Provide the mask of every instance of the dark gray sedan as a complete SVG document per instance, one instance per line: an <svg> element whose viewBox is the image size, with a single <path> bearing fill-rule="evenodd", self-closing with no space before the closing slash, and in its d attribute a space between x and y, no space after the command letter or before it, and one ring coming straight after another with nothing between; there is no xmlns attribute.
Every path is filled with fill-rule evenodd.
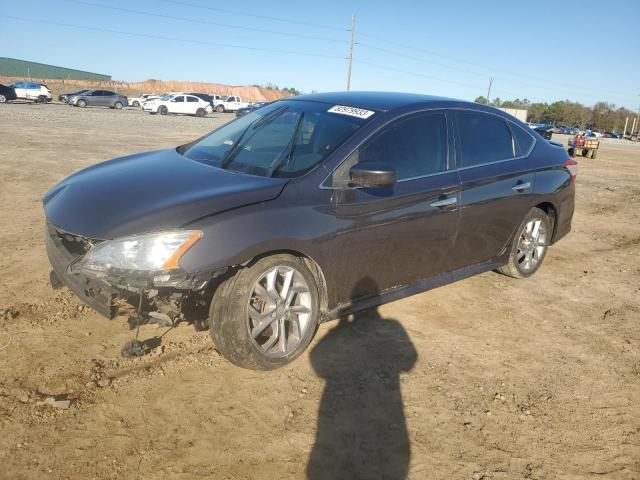
<svg viewBox="0 0 640 480"><path fill-rule="evenodd" d="M216 349L234 364L253 369L272 369L286 364L306 350L320 322L338 318L483 272L496 270L516 278L531 277L541 266L549 247L570 232L573 214L577 165L560 144L551 143L514 117L491 107L464 101L404 93L338 92L283 99L232 121L208 135L178 147L137 154L94 165L63 180L43 197L47 222L46 247L53 269L52 286L67 285L84 301L109 318L129 312L132 326L151 321L168 325L190 320L199 328L209 327ZM122 350L124 355L144 353L146 346L136 339ZM551 275L529 287L532 295L548 286Z"/></svg>
<svg viewBox="0 0 640 480"><path fill-rule="evenodd" d="M88 90L78 94L69 96L68 99L68 104L79 107L94 106L99 106L117 109L121 109L128 104L128 100L126 96L111 91L101 90Z"/></svg>

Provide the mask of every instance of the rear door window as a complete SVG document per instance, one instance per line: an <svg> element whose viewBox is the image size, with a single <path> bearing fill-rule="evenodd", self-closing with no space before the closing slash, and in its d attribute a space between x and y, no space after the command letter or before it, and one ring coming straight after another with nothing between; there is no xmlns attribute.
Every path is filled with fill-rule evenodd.
<svg viewBox="0 0 640 480"><path fill-rule="evenodd" d="M516 145L505 120L497 116L479 112L456 112L456 118L460 143L462 167L469 167L514 158L516 154Z"/></svg>
<svg viewBox="0 0 640 480"><path fill-rule="evenodd" d="M187 96L187 102L196 103L198 103L198 98L197 98L193 96Z"/></svg>

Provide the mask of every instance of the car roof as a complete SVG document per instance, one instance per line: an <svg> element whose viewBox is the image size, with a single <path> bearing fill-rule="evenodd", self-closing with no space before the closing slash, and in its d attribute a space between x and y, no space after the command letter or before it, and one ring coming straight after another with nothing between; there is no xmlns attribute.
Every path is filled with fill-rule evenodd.
<svg viewBox="0 0 640 480"><path fill-rule="evenodd" d="M472 104L477 107L478 104L450 98L428 95L408 93L392 92L383 92L361 91L354 92L348 91L342 92L335 92L311 94L288 98L286 100L314 101L331 104L337 104L381 111L387 111L398 108L416 104L425 104L432 103L445 104L449 103L458 105L463 104Z"/></svg>

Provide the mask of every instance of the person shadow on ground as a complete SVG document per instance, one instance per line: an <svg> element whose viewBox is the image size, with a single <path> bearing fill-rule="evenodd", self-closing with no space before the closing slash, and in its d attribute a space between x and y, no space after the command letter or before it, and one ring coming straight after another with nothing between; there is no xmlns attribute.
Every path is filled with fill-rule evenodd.
<svg viewBox="0 0 640 480"><path fill-rule="evenodd" d="M400 383L400 374L410 370L416 362L417 353L405 330L397 320L381 317L376 307L339 320L338 324L316 344L310 355L313 368L326 382L319 409L316 438L307 467L307 475L310 480L335 480L378 479L401 480L407 477L410 458L410 443L405 418ZM365 277L352 292L377 292L377 286L373 280Z"/></svg>

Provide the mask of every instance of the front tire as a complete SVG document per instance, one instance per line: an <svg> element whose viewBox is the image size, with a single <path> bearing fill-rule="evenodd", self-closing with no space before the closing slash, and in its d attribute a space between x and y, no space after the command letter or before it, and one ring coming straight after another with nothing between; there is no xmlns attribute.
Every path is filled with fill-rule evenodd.
<svg viewBox="0 0 640 480"><path fill-rule="evenodd" d="M8 102L7 101L7 100L5 96L5 95L0 94L0 104Z"/></svg>
<svg viewBox="0 0 640 480"><path fill-rule="evenodd" d="M162 105L158 108L158 113L162 115L166 115L168 114L168 110L166 106Z"/></svg>
<svg viewBox="0 0 640 480"><path fill-rule="evenodd" d="M521 223L511 244L508 262L503 266L498 268L498 271L508 276L516 278L526 278L532 275L538 270L544 259L551 239L552 231L550 219L544 211L536 207L530 210Z"/></svg>
<svg viewBox="0 0 640 480"><path fill-rule="evenodd" d="M134 101L132 105L132 106L137 108L140 107L140 103L138 101Z"/></svg>
<svg viewBox="0 0 640 480"><path fill-rule="evenodd" d="M85 100L81 99L77 101L76 106L80 107L81 108L85 108L87 106L87 102Z"/></svg>
<svg viewBox="0 0 640 480"><path fill-rule="evenodd" d="M300 355L308 346L316 332L318 323L319 299L317 283L312 273L301 259L286 254L279 254L260 259L252 265L241 269L220 284L214 293L210 309L209 323L212 340L221 354L232 363L240 367L257 370L274 369L288 364Z"/></svg>

